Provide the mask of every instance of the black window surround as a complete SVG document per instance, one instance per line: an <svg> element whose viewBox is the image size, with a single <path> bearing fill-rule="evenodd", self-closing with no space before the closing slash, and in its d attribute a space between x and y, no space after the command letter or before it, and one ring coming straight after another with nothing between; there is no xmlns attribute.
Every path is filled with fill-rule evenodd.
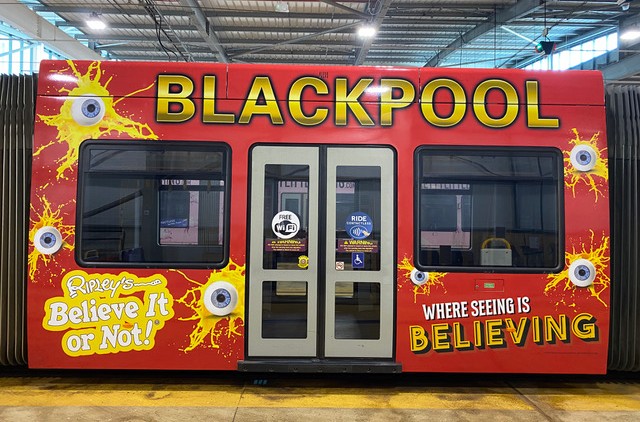
<svg viewBox="0 0 640 422"><path fill-rule="evenodd" d="M564 185L562 152L558 148L540 147L423 146L416 149L414 157L414 251L416 268L421 271L495 273L556 273L564 269Z"/></svg>
<svg viewBox="0 0 640 422"><path fill-rule="evenodd" d="M88 140L81 144L79 155L75 259L81 267L136 267L222 268L227 265L229 253L229 205L231 176L230 167L231 150L227 144L219 142L199 142Z"/></svg>

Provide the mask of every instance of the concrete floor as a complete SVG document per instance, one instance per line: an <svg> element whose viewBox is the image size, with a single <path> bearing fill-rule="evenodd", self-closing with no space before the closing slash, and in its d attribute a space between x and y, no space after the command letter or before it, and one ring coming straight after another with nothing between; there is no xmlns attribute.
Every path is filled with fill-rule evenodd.
<svg viewBox="0 0 640 422"><path fill-rule="evenodd" d="M136 372L78 372L56 373L49 372L3 373L0 367L0 421L25 422L78 420L107 422L112 421L291 421L523 421L640 421L640 376L619 376L597 377L469 375L434 374L370 375L347 374L333 375L251 375L234 373Z"/></svg>

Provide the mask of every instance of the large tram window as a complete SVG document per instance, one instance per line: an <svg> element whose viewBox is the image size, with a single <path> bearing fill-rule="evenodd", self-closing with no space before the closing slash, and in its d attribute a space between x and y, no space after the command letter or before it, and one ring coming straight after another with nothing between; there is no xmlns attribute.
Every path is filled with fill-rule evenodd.
<svg viewBox="0 0 640 422"><path fill-rule="evenodd" d="M423 147L417 151L416 212L416 225L419 229L416 239L417 266L424 270L462 270L472 268L476 271L511 271L548 272L559 271L563 265L562 188L563 165L560 151L549 148L459 148Z"/></svg>
<svg viewBox="0 0 640 422"><path fill-rule="evenodd" d="M175 143L127 141L86 141L80 151L78 212L77 261L86 266L160 266L177 265L199 267L219 267L226 264L228 244L229 150L225 145L187 142Z"/></svg>

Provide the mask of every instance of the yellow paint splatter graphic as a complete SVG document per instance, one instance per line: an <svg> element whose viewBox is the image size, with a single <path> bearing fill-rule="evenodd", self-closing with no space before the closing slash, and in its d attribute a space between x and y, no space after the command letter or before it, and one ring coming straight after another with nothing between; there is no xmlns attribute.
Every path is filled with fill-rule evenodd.
<svg viewBox="0 0 640 422"><path fill-rule="evenodd" d="M30 244L34 244L35 240L35 235L38 230L43 227L50 226L56 228L60 233L62 237L63 243L62 247L71 250L73 249L73 245L68 242L68 239L72 238L74 234L74 225L66 225L62 223L63 219L61 212L64 205L60 205L54 210L44 195L40 199L42 206L42 213L38 215L32 203L31 205L32 215L36 215L37 219L31 219L31 229L29 232L29 240ZM46 267L51 259L51 255L43 254L34 247L28 256L29 276L31 280L35 282L35 274L38 268L40 261Z"/></svg>
<svg viewBox="0 0 640 422"><path fill-rule="evenodd" d="M411 262L411 259L405 256L398 266L399 271L404 271L404 276L408 282L408 285L413 286L414 302L416 304L418 295L424 295L429 296L432 288L441 287L446 294L446 289L442 279L448 274L443 272L429 272L427 281L421 285L415 285L411 280L411 272L415 269Z"/></svg>
<svg viewBox="0 0 640 422"><path fill-rule="evenodd" d="M589 191L594 193L596 203L599 197L604 195L601 190L601 186L606 186L608 178L608 173L607 169L608 163L608 159L606 153L607 148L600 149L597 144L600 133L596 133L588 140L583 140L580 136L577 129L572 128L575 138L569 141L572 146L569 151L564 151L564 174L566 186L571 189L574 199L576 195L576 186L581 183L585 184L589 187ZM581 145L585 145L593 149L597 157L595 167L588 171L581 171L575 168L571 159L571 149Z"/></svg>
<svg viewBox="0 0 640 422"><path fill-rule="evenodd" d="M135 139L159 139L147 124L138 123L117 113L115 107L118 102L137 93L150 89L152 85L114 100L108 89L111 78L102 84L103 73L98 62L91 63L84 75L80 73L73 62L69 61L70 69L65 69L59 73L71 71L77 80L77 87L73 89L60 88L59 92L67 94L69 98L62 105L58 114L48 116L42 115L37 115L46 125L55 126L58 130L57 139L39 148L33 155L37 156L46 148L57 143L67 143L67 154L58 160L57 179L68 179L63 175L77 162L79 145L85 140L99 138L104 135L120 135L124 133Z"/></svg>
<svg viewBox="0 0 640 422"><path fill-rule="evenodd" d="M223 269L212 272L205 284L188 278L183 272L176 270L187 280L196 285L175 301L186 306L193 312L192 316L185 318L180 318L181 321L197 321L190 336L190 343L181 351L188 352L209 341L205 346L219 350L223 356L230 357L232 353L232 347L222 347L225 343L229 345L240 339L242 334L239 329L244 326L244 280L245 266L239 266L230 260L229 264ZM235 309L228 316L220 316L212 315L205 306L203 297L205 292L210 285L219 281L224 281L230 283L237 289L238 299Z"/></svg>
<svg viewBox="0 0 640 422"><path fill-rule="evenodd" d="M577 252L574 245L572 253L566 251L565 256L566 268L561 272L557 274L549 274L547 277L548 281L545 287L545 294L550 295L555 293L560 295L560 299L556 302L556 306L563 305L567 306L571 308L576 308L575 300L577 294L588 291L590 295L607 308L607 304L601 297L602 293L610 287L610 278L605 271L610 262L609 251L609 237L603 235L598 246L595 242L595 234L592 230L588 246L581 242L580 247L582 249ZM596 270L596 276L592 285L586 288L577 287L570 281L568 271L569 265L578 259L585 259L591 262L594 266Z"/></svg>

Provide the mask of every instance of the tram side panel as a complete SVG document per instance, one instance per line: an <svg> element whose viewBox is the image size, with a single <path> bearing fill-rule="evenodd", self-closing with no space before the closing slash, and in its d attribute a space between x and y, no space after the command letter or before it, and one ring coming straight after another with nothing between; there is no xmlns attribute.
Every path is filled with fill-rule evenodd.
<svg viewBox="0 0 640 422"><path fill-rule="evenodd" d="M301 69L274 67L268 70L239 66L231 89L226 66L194 66L187 71L181 65L126 64L86 62L44 62L38 103L32 198L29 293L28 297L30 366L36 368L78 368L234 369L245 356L246 304L246 237L249 148L256 143L361 144L391 143L390 136L380 137L376 127L358 123L366 118L360 107L344 106L339 123L334 120L334 101L308 87L317 84L326 71L309 81ZM338 69L330 79L339 79L343 91L364 90L365 70ZM282 98L274 96L289 89L294 77L308 85ZM324 121L307 120L314 110L327 111ZM304 95L308 107L297 111L296 96ZM399 72L410 75L409 84L418 85L416 70ZM380 112L374 103L365 106L378 121ZM200 229L207 214L210 219L207 233ZM264 106L258 96L277 101ZM136 79L127 77L135 69ZM393 76L397 71L384 70Z"/></svg>
<svg viewBox="0 0 640 422"><path fill-rule="evenodd" d="M514 123L505 128L490 128L476 117L483 112L467 102L461 123L449 126L439 121L454 111L447 93L463 92L471 99L485 78L504 81L487 89L488 121L504 114L498 87L513 85L522 99L527 97L525 72L462 72L449 76L409 71L327 68L310 76L307 68L236 66L230 73L225 66L195 66L189 71L173 63L160 71L153 65L50 62L42 71L34 161L28 303L30 367L156 368L161 369L234 369L245 356L247 177L249 150L256 143L392 145L397 154L397 285L395 309L396 329L395 359L407 371L577 372L604 372L608 326L608 221L603 107L589 90L576 91L575 105L567 105L561 86L568 81L546 76L538 78L543 106L530 114L525 103L519 104ZM383 73L392 89L386 98L391 106L378 107L381 94L364 93L372 72L377 83ZM429 102L422 88L435 79L434 95L444 108L421 108L416 101ZM554 129L527 128L527 120L556 116L561 123ZM471 165L458 168L469 180L448 174L450 155ZM599 83L592 73L586 80L571 73L570 84ZM343 94L339 120L333 96L338 84ZM204 222L206 209L208 229L194 237L194 221ZM499 164L488 162L481 147L501 157ZM583 278L581 288L570 280L569 270ZM490 202L501 191L511 204ZM202 172L198 166L205 156L213 165ZM514 208L530 208L533 200L539 207L520 214ZM272 95L280 106L261 101ZM456 79L461 90L453 86L443 79ZM135 65L137 79L127 78ZM159 91L171 101L158 101ZM559 253L539 253L557 247ZM142 159L148 167L136 168Z"/></svg>
<svg viewBox="0 0 640 422"><path fill-rule="evenodd" d="M607 159L604 108L598 90L599 76L574 73L571 84L595 86L593 96L580 91L576 104L570 103L575 97L560 85L564 80L540 78L540 116L557 118L557 123L543 129L527 127L526 112L521 110L513 124L503 128L490 128L467 114L454 129L430 128L423 136L444 146L416 148L414 168L399 167L399 180L414 180L413 186L399 183L399 202L413 197L414 209L398 206L399 221L414 220L413 227L398 226L398 306L397 357L405 371L455 372L605 373L609 326L609 227ZM504 105L486 115L493 119L506 114ZM440 112L442 116L451 115L451 106ZM508 79L519 90L524 84Z"/></svg>
<svg viewBox="0 0 640 422"><path fill-rule="evenodd" d="M154 65L134 65L136 78L132 80L130 67L86 62L48 62L42 69L38 102L31 202L28 303L29 365L34 368L235 369L244 355L244 277L245 267L246 179L241 171L232 179L231 168L246 169L246 148L242 144L232 147L228 141L238 136L231 130L228 138L195 120L178 124L159 124L156 94L159 69ZM225 85L226 66L213 66L208 69ZM179 65L173 70L185 73Z"/></svg>

